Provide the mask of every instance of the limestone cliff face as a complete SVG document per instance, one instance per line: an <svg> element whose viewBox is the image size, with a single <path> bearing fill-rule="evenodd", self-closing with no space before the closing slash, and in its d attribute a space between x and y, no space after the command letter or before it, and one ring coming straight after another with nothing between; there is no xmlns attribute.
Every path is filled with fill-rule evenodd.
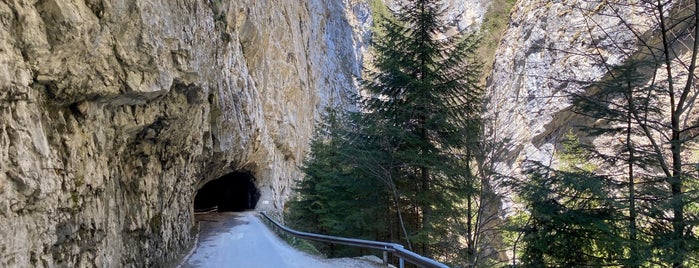
<svg viewBox="0 0 699 268"><path fill-rule="evenodd" d="M445 9L445 18L448 22L452 23L460 30L477 30L483 22L485 15L493 0L472 0L468 1L458 0L443 0L439 2ZM397 10L401 2L410 1L408 0L384 0L384 2L390 9Z"/></svg>
<svg viewBox="0 0 699 268"><path fill-rule="evenodd" d="M344 105L347 93L355 90L352 76L359 73L362 33L368 20L368 8L364 2L335 0L281 1L196 1L21 0L0 2L0 238L0 267L87 267L151 266L169 262L190 245L193 236L192 203L196 190L206 182L232 171L250 171L261 194L258 209L281 209L302 159L319 109L326 105Z"/></svg>
<svg viewBox="0 0 699 268"><path fill-rule="evenodd" d="M618 19L597 12L603 1L565 1L519 0L511 14L509 25L495 56L492 74L488 82L487 93L490 100L487 104L488 117L494 121L488 133L498 139L508 141L508 147L497 170L508 175L521 175L521 163L526 159L550 163L558 138L571 127L582 122L566 110L570 105L567 93L582 91L584 83L601 80L606 73L605 64L611 66L621 64L637 49L634 36ZM643 27L653 27L647 17L641 16L626 9L620 9L620 15L643 33ZM601 61L600 52L607 62Z"/></svg>

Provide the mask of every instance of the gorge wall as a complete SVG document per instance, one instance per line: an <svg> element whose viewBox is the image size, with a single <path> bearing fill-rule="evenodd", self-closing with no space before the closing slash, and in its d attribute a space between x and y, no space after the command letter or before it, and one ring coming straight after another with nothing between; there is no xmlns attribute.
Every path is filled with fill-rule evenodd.
<svg viewBox="0 0 699 268"><path fill-rule="evenodd" d="M506 142L506 148L495 170L505 175L521 176L523 161L530 160L556 164L553 156L560 138L569 130L579 125L587 124L583 118L576 116L568 110L571 104L569 94L584 92L589 82L600 81L607 73L606 67L620 65L638 50L634 34L623 23L629 23L642 33L655 26L648 16L640 16L637 9L621 8L619 14L609 14L613 11L601 11L608 3L604 1L581 1L573 0L559 1L521 0L516 3L510 16L509 24L494 57L493 70L488 80L487 91L489 101L486 105L487 117L492 121L487 132L496 140ZM625 22L614 17L623 17Z"/></svg>
<svg viewBox="0 0 699 268"><path fill-rule="evenodd" d="M192 204L196 191L206 182L233 171L250 172L261 195L257 209L279 210L290 193L291 182L299 176L298 170L319 109L327 105L346 105L348 92L356 91L352 76L360 74L361 44L371 16L364 2L335 0L283 1L192 1L20 0L0 2L0 238L0 267L125 267L162 265L172 261L191 244L193 237Z"/></svg>

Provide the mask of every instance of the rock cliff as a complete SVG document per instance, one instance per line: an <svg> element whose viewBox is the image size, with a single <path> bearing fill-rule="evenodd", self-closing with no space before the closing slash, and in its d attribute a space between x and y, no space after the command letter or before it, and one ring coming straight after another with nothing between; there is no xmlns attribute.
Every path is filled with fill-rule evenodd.
<svg viewBox="0 0 699 268"><path fill-rule="evenodd" d="M356 91L352 77L360 73L361 44L371 17L364 2L340 0L278 1L195 1L20 0L0 2L0 238L0 267L108 267L161 265L174 260L190 244L193 237L192 203L197 190L206 182L235 171L250 173L261 195L258 209L279 210L290 191L291 182L299 176L297 167L303 157L319 108L328 105L346 105L348 92Z"/></svg>
<svg viewBox="0 0 699 268"><path fill-rule="evenodd" d="M605 5L603 1L583 1L571 0L561 1L519 0L510 16L509 24L495 55L492 73L488 80L487 91L489 100L485 108L492 125L488 132L496 139L507 142L506 154L502 156L498 171L506 175L520 175L523 161L532 160L544 163L555 162L552 156L559 138L572 127L583 122L567 110L571 103L568 98L570 92L583 92L587 83L601 80L607 72L606 66L619 65L638 49L634 34L619 20L598 10ZM619 15L641 32L652 27L648 17L622 8Z"/></svg>

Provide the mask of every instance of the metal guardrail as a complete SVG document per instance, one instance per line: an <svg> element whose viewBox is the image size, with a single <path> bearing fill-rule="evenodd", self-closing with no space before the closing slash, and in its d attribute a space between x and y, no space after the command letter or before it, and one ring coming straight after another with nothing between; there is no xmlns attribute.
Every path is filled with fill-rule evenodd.
<svg viewBox="0 0 699 268"><path fill-rule="evenodd" d="M421 267L432 268L449 268L446 265L425 257L406 249L401 245L394 243L381 242L368 240L356 239L339 237L303 232L294 230L282 225L271 218L262 210L260 214L278 228L286 233L299 238L310 240L358 247L383 251L384 255L384 263L387 263L387 254L391 253L399 258L399 264L400 268L404 268L404 260Z"/></svg>

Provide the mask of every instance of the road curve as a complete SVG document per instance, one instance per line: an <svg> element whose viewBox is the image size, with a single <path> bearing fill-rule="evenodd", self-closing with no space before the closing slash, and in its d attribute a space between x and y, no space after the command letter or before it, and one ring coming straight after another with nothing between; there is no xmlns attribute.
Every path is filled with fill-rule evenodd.
<svg viewBox="0 0 699 268"><path fill-rule="evenodd" d="M244 212L238 213L227 212L223 213L214 213L198 216L201 230L197 244L192 252L179 267L183 268L204 267L237 267L272 268L287 267L291 268L326 267L378 267L378 265L369 261L353 259L325 259L298 251L283 241L270 230L258 217L256 212Z"/></svg>

